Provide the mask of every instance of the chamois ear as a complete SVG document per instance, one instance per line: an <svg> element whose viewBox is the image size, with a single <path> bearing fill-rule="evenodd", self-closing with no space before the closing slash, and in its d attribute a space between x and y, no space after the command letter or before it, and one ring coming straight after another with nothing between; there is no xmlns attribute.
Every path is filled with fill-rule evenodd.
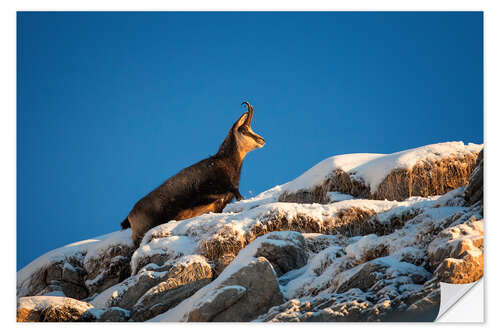
<svg viewBox="0 0 500 333"><path fill-rule="evenodd" d="M245 112L235 123L233 126L233 130L234 128L235 130L241 127L246 121L248 116L248 112Z"/></svg>

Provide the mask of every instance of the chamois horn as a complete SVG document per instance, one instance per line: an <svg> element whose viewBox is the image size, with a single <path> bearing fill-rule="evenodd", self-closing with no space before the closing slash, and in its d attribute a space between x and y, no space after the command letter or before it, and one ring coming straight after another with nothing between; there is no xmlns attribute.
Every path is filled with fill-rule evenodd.
<svg viewBox="0 0 500 333"><path fill-rule="evenodd" d="M254 112L253 107L249 102L246 101L241 104L242 105L246 105L248 110L248 114L247 118L245 122L245 125L250 126L253 116Z"/></svg>

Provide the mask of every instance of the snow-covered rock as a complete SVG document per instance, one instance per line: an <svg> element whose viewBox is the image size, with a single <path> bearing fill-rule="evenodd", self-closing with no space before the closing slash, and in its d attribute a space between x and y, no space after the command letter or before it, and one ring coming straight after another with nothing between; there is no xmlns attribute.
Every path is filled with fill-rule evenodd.
<svg viewBox="0 0 500 333"><path fill-rule="evenodd" d="M356 197L377 199L400 200L413 196L426 196L443 194L457 187L466 185L471 174L476 164L476 157L483 146L470 143L466 145L462 142L447 142L420 147L391 154L350 154L334 156L324 160L293 181L281 186L280 201L303 202L318 202L322 203L330 201L328 193L333 191L348 194Z"/></svg>
<svg viewBox="0 0 500 333"><path fill-rule="evenodd" d="M101 292L125 279L130 276L130 259L134 250L130 235L130 230L116 233L89 248L85 256L83 264L87 275L85 280L85 284L89 291L90 295Z"/></svg>
<svg viewBox="0 0 500 333"><path fill-rule="evenodd" d="M164 281L149 289L135 304L132 310L132 316L135 321L145 321L168 310L190 296L203 287L211 282L212 278L212 270L203 257L192 255L183 258L169 269L168 278Z"/></svg>
<svg viewBox="0 0 500 333"><path fill-rule="evenodd" d="M160 267L156 265L150 268L155 270L143 269L137 274L130 277L122 282L111 287L101 293L90 302L97 308L103 308L116 306L125 309L130 310L140 301L134 312L140 312L140 305L143 303L149 304L155 302L149 297L158 292L158 290L150 290L164 281L171 289L202 280L211 279L212 275L212 271L210 266L203 257L196 255L182 257L174 263L165 265ZM200 287L204 284L196 284ZM159 288L163 289L163 285ZM159 300L157 299L159 305Z"/></svg>
<svg viewBox="0 0 500 333"><path fill-rule="evenodd" d="M308 259L305 246L305 239L299 232L284 232L274 232L268 235L261 243L256 253L256 256L265 258L270 261L278 277L294 269L298 269L306 264Z"/></svg>
<svg viewBox="0 0 500 333"><path fill-rule="evenodd" d="M61 298L71 301L85 300L90 308L77 315L68 314L68 320L94 321L336 321L432 321L437 314L440 300L439 281L464 284L479 279L483 273L483 203L482 153L475 159L482 146L453 142L427 146L392 154L354 154L335 156L320 163L293 181L272 188L254 197L227 205L222 214L207 214L181 221L169 221L148 231L137 249L133 248L130 229L71 244L43 255L17 273L18 301L30 299L31 308L45 309L49 303L59 304ZM30 316L44 321L44 315Z"/></svg>
<svg viewBox="0 0 500 333"><path fill-rule="evenodd" d="M57 322L76 321L81 317L83 313L94 307L88 303L79 301L72 298L53 296L36 296L32 297L22 297L18 300L17 311L17 322Z"/></svg>
<svg viewBox="0 0 500 333"><path fill-rule="evenodd" d="M106 278L110 279L113 284L124 278L126 274L116 274L127 270L111 264L116 261L115 253L120 252L116 250L124 248L131 249L131 230L115 232L91 239L70 244L49 252L38 258L26 266L17 273L17 286L18 296L46 295L57 293L61 296L67 296L78 299L83 299L91 295L88 290L95 291L91 286L107 284ZM97 256L101 263L91 264ZM125 266L129 265L128 261L121 260L120 263Z"/></svg>
<svg viewBox="0 0 500 333"><path fill-rule="evenodd" d="M428 252L431 264L435 267L435 273L440 281L450 283L471 283L478 280L483 274L483 256L484 226L483 219L478 220L473 216L464 223L453 225L440 232L428 247Z"/></svg>
<svg viewBox="0 0 500 333"><path fill-rule="evenodd" d="M81 316L77 321L80 322L124 322L129 321L130 317L130 311L117 307L111 307L109 308L100 309L98 308L92 308L84 312Z"/></svg>

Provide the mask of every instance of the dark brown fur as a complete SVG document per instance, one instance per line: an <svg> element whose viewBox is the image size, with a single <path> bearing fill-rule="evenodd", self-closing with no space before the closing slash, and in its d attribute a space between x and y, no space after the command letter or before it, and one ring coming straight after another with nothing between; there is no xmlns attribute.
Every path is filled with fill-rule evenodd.
<svg viewBox="0 0 500 333"><path fill-rule="evenodd" d="M244 113L232 127L216 154L182 170L137 202L128 216L121 224L123 229L132 227L132 237L136 246L138 246L143 236L149 229L172 220L182 220L210 212L219 213L234 197L238 200L244 199L239 192L239 181L243 159L249 151L263 146L265 142L263 138L253 132L250 127L253 114L253 107L245 101L249 111Z"/></svg>

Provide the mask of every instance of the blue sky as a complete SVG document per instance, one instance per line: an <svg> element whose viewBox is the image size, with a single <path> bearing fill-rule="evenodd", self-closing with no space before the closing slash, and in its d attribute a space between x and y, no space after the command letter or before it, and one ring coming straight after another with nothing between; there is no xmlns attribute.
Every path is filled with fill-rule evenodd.
<svg viewBox="0 0 500 333"><path fill-rule="evenodd" d="M243 111L239 103L248 99L255 107L254 130L266 139L266 147L249 154L244 162L239 191L246 197L290 180L328 156L347 153L389 153L427 144L446 141L483 142L483 16L481 12L429 13L252 13L25 13L17 16L17 269L21 268L40 255L57 247L117 230L136 201L181 169L215 153L230 127Z"/></svg>

